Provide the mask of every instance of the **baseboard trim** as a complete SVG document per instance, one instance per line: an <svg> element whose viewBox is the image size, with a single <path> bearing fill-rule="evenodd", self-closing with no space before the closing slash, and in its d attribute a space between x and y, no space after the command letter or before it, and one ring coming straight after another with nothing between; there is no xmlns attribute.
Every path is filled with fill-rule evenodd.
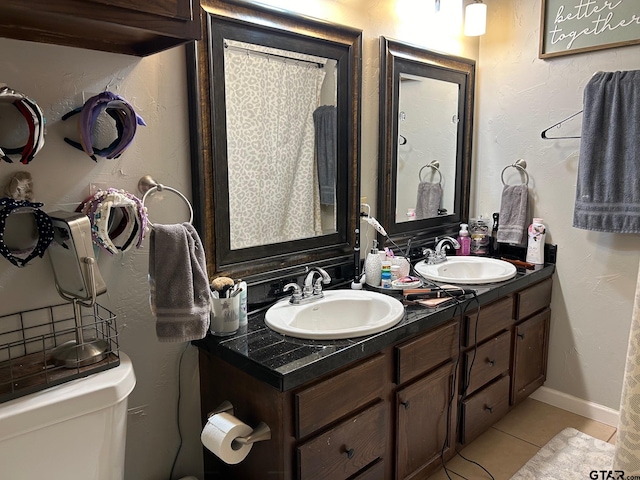
<svg viewBox="0 0 640 480"><path fill-rule="evenodd" d="M545 387L541 387L531 394L530 398L534 399L585 417L617 428L619 417L619 412L608 407L591 402Z"/></svg>

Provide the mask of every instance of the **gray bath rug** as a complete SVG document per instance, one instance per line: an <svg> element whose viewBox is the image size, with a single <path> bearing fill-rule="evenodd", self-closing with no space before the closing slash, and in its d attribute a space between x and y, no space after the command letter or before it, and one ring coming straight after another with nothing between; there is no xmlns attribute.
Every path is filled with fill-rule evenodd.
<svg viewBox="0 0 640 480"><path fill-rule="evenodd" d="M615 446L606 442L592 437L573 428L566 428L552 439L513 476L511 480L585 480L591 478L604 478L600 472L596 474L590 473L596 471L611 471Z"/></svg>

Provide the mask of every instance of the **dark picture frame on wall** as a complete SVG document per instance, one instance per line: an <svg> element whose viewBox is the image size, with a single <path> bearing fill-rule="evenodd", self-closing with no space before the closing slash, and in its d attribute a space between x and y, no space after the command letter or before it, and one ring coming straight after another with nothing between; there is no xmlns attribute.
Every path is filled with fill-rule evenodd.
<svg viewBox="0 0 640 480"><path fill-rule="evenodd" d="M640 44L640 1L636 0L542 0L539 53L541 59L631 45Z"/></svg>

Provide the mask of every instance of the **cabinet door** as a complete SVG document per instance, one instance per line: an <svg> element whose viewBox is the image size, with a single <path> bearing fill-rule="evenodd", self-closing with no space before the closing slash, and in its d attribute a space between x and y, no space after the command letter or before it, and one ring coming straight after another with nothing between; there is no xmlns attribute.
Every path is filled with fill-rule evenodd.
<svg viewBox="0 0 640 480"><path fill-rule="evenodd" d="M513 380L511 394L511 403L515 404L528 396L545 382L546 377L550 315L550 309L547 309L516 326L514 338Z"/></svg>
<svg viewBox="0 0 640 480"><path fill-rule="evenodd" d="M454 372L454 363L449 363L423 378L396 393L397 422L396 427L396 479L405 479L420 472L425 475L439 466L441 451L447 453L454 441L455 407L451 401L455 397Z"/></svg>

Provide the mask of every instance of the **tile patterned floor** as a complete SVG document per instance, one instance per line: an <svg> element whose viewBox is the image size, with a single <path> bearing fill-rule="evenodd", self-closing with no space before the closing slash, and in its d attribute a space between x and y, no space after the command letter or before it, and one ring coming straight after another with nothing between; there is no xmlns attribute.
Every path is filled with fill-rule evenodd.
<svg viewBox="0 0 640 480"><path fill-rule="evenodd" d="M615 428L532 399L526 399L486 432L460 451L463 456L478 463L488 470L495 480L507 480L559 432L568 427L572 427L594 437L615 444ZM450 479L459 480L463 477L469 480L490 480L491 478L481 467L465 460L458 454L446 464ZM430 480L448 480L447 475L443 468L430 476Z"/></svg>

